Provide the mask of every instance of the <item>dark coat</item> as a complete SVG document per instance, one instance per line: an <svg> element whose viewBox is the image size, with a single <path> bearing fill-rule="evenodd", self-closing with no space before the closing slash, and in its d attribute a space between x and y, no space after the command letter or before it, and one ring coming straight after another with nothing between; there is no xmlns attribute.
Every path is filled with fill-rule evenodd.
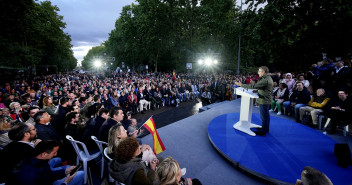
<svg viewBox="0 0 352 185"><path fill-rule="evenodd" d="M37 131L37 138L43 140L51 140L62 141L62 138L54 128L50 125L46 125L38 123L35 126L35 127Z"/></svg>
<svg viewBox="0 0 352 185"><path fill-rule="evenodd" d="M98 138L101 142L102 141L108 142L108 135L110 128L118 123L118 122L114 120L111 118L110 118L106 120L102 125L99 130Z"/></svg>

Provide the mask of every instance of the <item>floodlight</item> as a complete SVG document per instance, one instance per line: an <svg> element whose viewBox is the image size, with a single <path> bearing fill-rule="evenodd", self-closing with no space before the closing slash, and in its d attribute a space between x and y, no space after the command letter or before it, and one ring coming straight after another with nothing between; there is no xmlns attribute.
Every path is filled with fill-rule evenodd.
<svg viewBox="0 0 352 185"><path fill-rule="evenodd" d="M98 68L101 67L102 64L100 60L95 60L94 62L94 66Z"/></svg>
<svg viewBox="0 0 352 185"><path fill-rule="evenodd" d="M215 59L213 62L214 64L218 64L218 60Z"/></svg>
<svg viewBox="0 0 352 185"><path fill-rule="evenodd" d="M204 62L200 59L199 58L198 62L201 66L203 63Z"/></svg>
<svg viewBox="0 0 352 185"><path fill-rule="evenodd" d="M212 62L210 58L206 58L205 63L207 66L211 65Z"/></svg>

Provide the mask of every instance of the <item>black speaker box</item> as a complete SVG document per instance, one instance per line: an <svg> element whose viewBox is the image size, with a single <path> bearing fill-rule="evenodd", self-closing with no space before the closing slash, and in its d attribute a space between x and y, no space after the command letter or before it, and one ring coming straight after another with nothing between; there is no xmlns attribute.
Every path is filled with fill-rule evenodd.
<svg viewBox="0 0 352 185"><path fill-rule="evenodd" d="M349 147L348 144L335 144L334 153L337 158L337 165L344 168L347 168L351 161L351 152Z"/></svg>

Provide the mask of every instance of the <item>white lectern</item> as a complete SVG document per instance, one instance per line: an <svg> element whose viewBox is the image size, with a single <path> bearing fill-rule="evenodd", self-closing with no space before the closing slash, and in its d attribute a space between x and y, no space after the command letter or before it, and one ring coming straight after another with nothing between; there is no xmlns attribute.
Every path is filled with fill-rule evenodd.
<svg viewBox="0 0 352 185"><path fill-rule="evenodd" d="M257 93L253 93L253 89L248 90L241 87L239 87L235 89L235 93L233 94L240 95L241 95L241 103L240 116L240 120L236 123L233 126L233 128L248 134L252 136L257 136L254 132L249 129L252 128L262 128L260 127L262 126L251 123L253 108L254 99L258 97Z"/></svg>

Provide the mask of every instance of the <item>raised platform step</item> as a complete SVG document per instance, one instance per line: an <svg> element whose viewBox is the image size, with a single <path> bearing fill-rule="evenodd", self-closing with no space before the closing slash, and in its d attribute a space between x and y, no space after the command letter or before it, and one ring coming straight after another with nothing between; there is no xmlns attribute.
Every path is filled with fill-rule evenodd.
<svg viewBox="0 0 352 185"><path fill-rule="evenodd" d="M199 107L199 112L201 112L211 109L220 105L222 105L229 102L230 101L225 100L227 101L212 103L214 104L210 104L206 106L204 106L200 108Z"/></svg>

